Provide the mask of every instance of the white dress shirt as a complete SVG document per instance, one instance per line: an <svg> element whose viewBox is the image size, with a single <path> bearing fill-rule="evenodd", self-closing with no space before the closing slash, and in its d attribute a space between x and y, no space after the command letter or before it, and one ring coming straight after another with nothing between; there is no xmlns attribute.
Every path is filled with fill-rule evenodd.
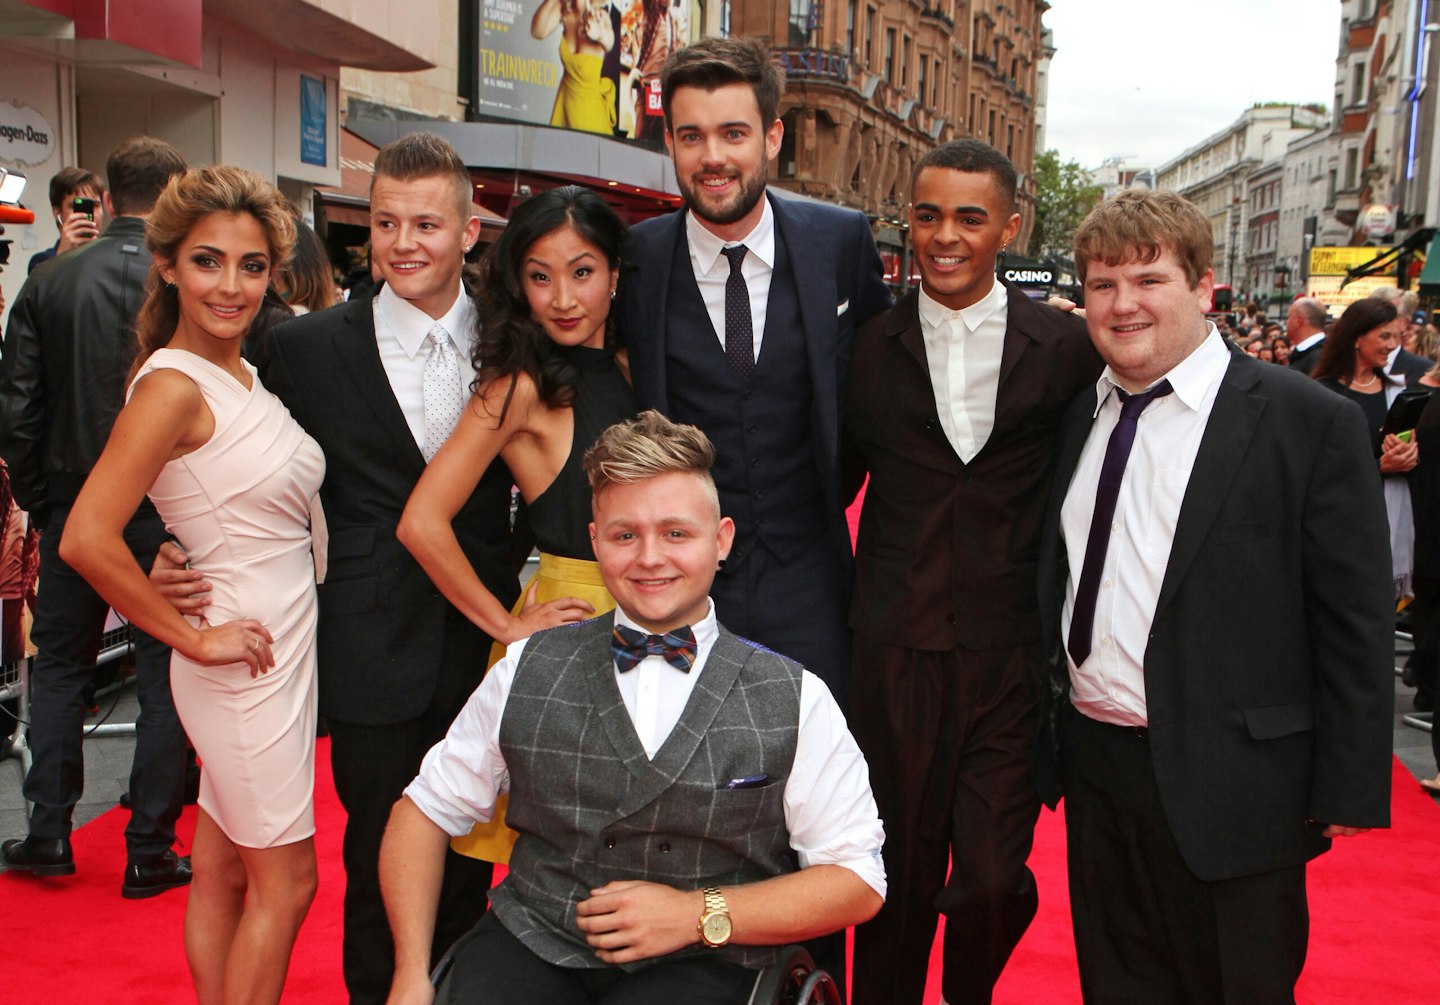
<svg viewBox="0 0 1440 1005"><path fill-rule="evenodd" d="M919 314L929 372L942 429L961 460L967 464L981 451L993 429L1005 333L1008 321L1008 295L1005 286L997 280L983 299L961 310L953 310L932 299L921 286L919 298Z"/></svg>
<svg viewBox="0 0 1440 1005"><path fill-rule="evenodd" d="M797 852L802 867L833 863L850 869L883 897L887 885L881 852L885 836L869 784L868 767L827 687L809 671L802 672L798 736L794 762L783 793L784 814L792 848ZM510 644L504 657L491 668L442 741L427 753L418 776L404 792L430 820L454 837L468 833L475 822L490 820L498 795L509 790L509 776L499 741L502 716L527 639ZM627 674L614 670L623 701L647 754L653 757L677 723L719 634L712 602L706 618L694 625L698 655L690 673L679 672L658 656L648 656ZM616 622L645 632L618 608Z"/></svg>
<svg viewBox="0 0 1440 1005"><path fill-rule="evenodd" d="M747 253L742 263L741 272L746 281L751 307L755 360L759 359L767 314L768 296L776 260L775 219L768 198L762 198L763 207L762 216L752 231L739 241L725 241L705 228L690 211L686 212L686 233L691 263L702 298L723 349L725 344L725 286L731 271L729 260L722 255L722 249L739 244L746 245Z"/></svg>
<svg viewBox="0 0 1440 1005"><path fill-rule="evenodd" d="M1230 356L1226 343L1212 324L1204 341L1166 375L1174 391L1151 402L1138 419L1136 437L1123 475L1097 597L1091 653L1080 667L1068 656L1073 704L1091 718L1120 725L1148 726L1144 671L1145 651L1189 478ZM1077 586L1083 566L1101 469L1111 433L1118 423L1121 408L1112 372L1107 365L1098 381L1096 416L1061 509L1061 528L1070 569L1061 621L1062 639L1068 639Z"/></svg>
<svg viewBox="0 0 1440 1005"><path fill-rule="evenodd" d="M374 300L373 314L380 359L388 380L417 444L423 452L425 441L423 377L428 351L421 351L425 338L437 321L448 332L458 357L462 385L467 392L476 375L470 359L472 346L478 331L476 311L469 297L458 286L456 299L443 317L435 319L394 293L387 283Z"/></svg>
<svg viewBox="0 0 1440 1005"><path fill-rule="evenodd" d="M1297 344L1292 346L1292 352L1303 352L1320 343L1325 337L1325 331L1319 331L1309 336Z"/></svg>

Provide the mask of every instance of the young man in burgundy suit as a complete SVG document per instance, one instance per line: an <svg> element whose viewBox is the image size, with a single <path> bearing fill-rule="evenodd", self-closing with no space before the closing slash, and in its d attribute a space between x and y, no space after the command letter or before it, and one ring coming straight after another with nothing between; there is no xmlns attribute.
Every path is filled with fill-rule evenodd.
<svg viewBox="0 0 1440 1005"><path fill-rule="evenodd" d="M1052 444L1062 410L1102 367L1079 319L1035 303L995 277L996 255L1018 232L1015 169L1003 155L977 140L944 143L919 162L913 178L910 226L923 286L859 329L856 340L846 417L848 487L854 492L869 471L857 551L857 580L849 621L855 633L851 725L871 767L872 786L886 826L890 895L877 918L856 931L853 1001L858 1005L920 1003L938 914L946 915L943 991L950 1005L990 1002L993 984L1037 909L1035 882L1026 865L1039 803L1032 777L1045 675L1036 590L1035 556L1053 465Z"/></svg>

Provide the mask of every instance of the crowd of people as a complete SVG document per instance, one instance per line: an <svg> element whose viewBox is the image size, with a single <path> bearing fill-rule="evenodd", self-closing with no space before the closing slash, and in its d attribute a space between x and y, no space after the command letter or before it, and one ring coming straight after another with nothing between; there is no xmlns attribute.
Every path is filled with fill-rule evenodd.
<svg viewBox="0 0 1440 1005"><path fill-rule="evenodd" d="M1179 195L1129 191L1100 205L1075 235L1084 312L1039 304L996 278L996 258L1020 230L1015 167L975 139L944 142L914 165L909 230L922 283L893 303L864 214L769 193L765 177L781 149L783 72L759 40L709 37L670 53L659 72L666 139L686 208L627 227L594 192L563 186L521 202L476 271L464 265L480 234L465 164L439 136L412 132L376 154L370 206L374 289L329 307L335 288L274 185L237 167L192 168L156 139L127 140L108 160L103 231L37 269L14 304L0 359L0 443L18 502L40 526L28 835L0 847L6 867L54 876L76 871L69 833L81 776L82 692L108 605L136 627L141 699L124 895L139 898L189 884L185 946L200 1003L276 1002L316 884L312 795L316 720L324 717L345 824L344 980L352 1003L429 1003L432 967L448 952L450 1001L740 1002L781 946L803 940L833 975L845 974L844 929L855 927L852 1002L919 1005L943 914L942 991L948 1003L987 1003L1040 895L1026 863L1040 806L1065 798L1077 960L1087 1002L1291 1001L1306 947L1305 864L1336 839L1388 824L1396 533L1381 478L1421 469L1415 426L1386 428L1396 307L1352 308L1323 339L1314 377L1249 359L1204 317L1213 282L1210 222ZM172 852L187 734L204 763L193 855ZM1238 586L1288 602L1262 626L1230 602ZM1414 592L1440 611L1440 567L1421 564L1418 500ZM534 544L540 568L522 594L518 571ZM864 491L854 548L844 511Z"/></svg>

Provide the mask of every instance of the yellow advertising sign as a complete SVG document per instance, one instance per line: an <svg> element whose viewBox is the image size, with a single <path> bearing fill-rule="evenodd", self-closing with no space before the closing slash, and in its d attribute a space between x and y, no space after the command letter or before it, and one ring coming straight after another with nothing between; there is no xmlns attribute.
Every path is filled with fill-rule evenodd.
<svg viewBox="0 0 1440 1005"><path fill-rule="evenodd" d="M1311 249L1309 275L1314 276L1344 276L1349 270L1366 263L1391 250L1387 247L1360 246L1362 247L1319 247Z"/></svg>
<svg viewBox="0 0 1440 1005"><path fill-rule="evenodd" d="M1393 276L1360 278L1351 282L1341 289L1342 276L1311 275L1307 284L1307 296L1315 298L1326 304L1332 315L1337 315L1349 304L1367 297L1376 289L1382 287L1394 287L1398 284Z"/></svg>

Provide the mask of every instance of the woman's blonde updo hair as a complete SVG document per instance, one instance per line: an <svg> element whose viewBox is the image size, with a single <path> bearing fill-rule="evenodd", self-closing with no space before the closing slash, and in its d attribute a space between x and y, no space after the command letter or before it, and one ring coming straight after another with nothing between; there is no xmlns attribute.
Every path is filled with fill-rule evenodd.
<svg viewBox="0 0 1440 1005"><path fill-rule="evenodd" d="M146 298L136 318L138 349L135 369L171 339L179 323L178 291L160 277L160 264L174 262L187 235L200 220L215 213L249 214L263 227L269 247L272 267L278 267L290 258L296 239L295 225L285 198L275 186L256 173L241 168L219 165L192 169L171 179L161 194L147 220L147 245L155 259L146 281Z"/></svg>

